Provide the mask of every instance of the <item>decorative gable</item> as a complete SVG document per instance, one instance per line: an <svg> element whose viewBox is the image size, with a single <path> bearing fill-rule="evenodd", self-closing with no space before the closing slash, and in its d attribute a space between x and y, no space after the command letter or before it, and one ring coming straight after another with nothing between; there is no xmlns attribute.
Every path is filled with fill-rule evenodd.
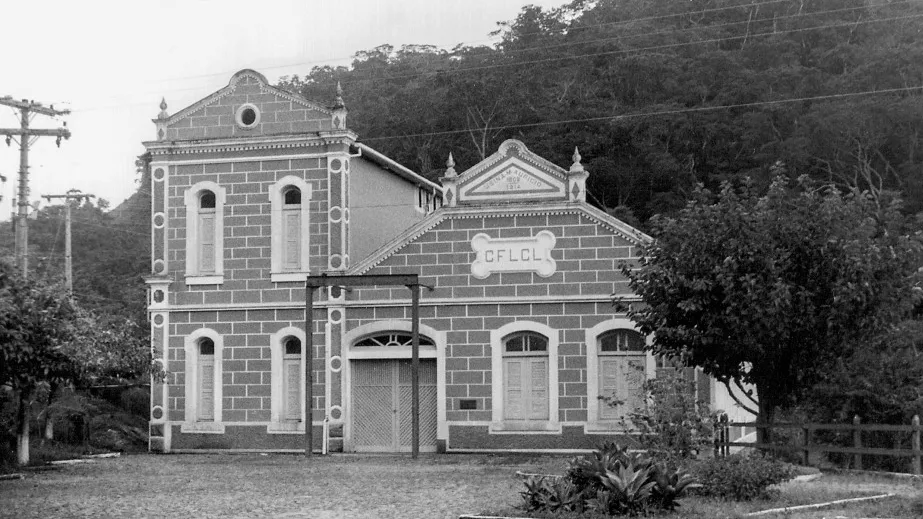
<svg viewBox="0 0 923 519"><path fill-rule="evenodd" d="M166 113L166 103L161 103L161 115L153 121L157 124L157 140L165 141L253 137L333 131L345 129L346 110L337 91L337 105L331 110L268 84L265 76L247 68L233 75L228 85L205 98L171 115Z"/></svg>
<svg viewBox="0 0 923 519"><path fill-rule="evenodd" d="M515 202L541 200L568 201L567 178L567 171L529 151L522 142L510 139L502 143L497 152L460 175L454 181L456 202L458 206L468 203ZM451 177L447 171L447 179Z"/></svg>

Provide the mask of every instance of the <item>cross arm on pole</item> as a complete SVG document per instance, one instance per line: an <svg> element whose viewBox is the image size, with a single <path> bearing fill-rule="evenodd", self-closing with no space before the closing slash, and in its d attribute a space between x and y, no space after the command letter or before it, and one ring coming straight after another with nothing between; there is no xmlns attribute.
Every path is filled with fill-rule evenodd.
<svg viewBox="0 0 923 519"><path fill-rule="evenodd" d="M71 135L70 131L66 126L61 128L53 129L45 129L31 128L24 130L21 128L0 128L0 135L15 136L20 136L24 135L29 136L51 136L62 137L68 139Z"/></svg>
<svg viewBox="0 0 923 519"><path fill-rule="evenodd" d="M22 109L48 116L57 116L70 114L70 110L60 110L54 109L53 105L49 107L45 107L41 103L37 103L33 101L23 100L19 101L14 99L10 96L0 97L0 105L9 106L15 108Z"/></svg>

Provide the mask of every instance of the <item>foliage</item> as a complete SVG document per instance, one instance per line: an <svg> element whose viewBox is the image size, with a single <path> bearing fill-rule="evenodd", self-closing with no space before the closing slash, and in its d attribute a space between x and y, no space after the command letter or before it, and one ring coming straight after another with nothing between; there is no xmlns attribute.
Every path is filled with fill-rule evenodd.
<svg viewBox="0 0 923 519"><path fill-rule="evenodd" d="M66 291L59 286L22 278L16 268L0 260L0 386L8 386L14 393L20 409L17 416L19 443L19 461L28 464L28 442L31 400L40 390L57 385L82 385L108 378L132 377L144 374L161 375L160 367L152 362L150 350L130 323L103 322L92 313L79 307Z"/></svg>
<svg viewBox="0 0 923 519"><path fill-rule="evenodd" d="M923 416L923 365L920 358L923 347L923 320L918 318L903 321L887 333L871 341L864 348L858 348L848 356L837 359L820 382L814 387L801 406L802 411L814 421L825 423L848 423L855 416L860 416L864 423L891 424L909 424L914 415Z"/></svg>
<svg viewBox="0 0 923 519"><path fill-rule="evenodd" d="M760 419L770 422L776 409L797 402L841 356L882 333L912 310L915 296L912 288L919 264L923 261L919 236L910 236L897 201L881 206L880 201L856 191L844 195L831 186L817 186L803 178L795 187L779 176L762 197L754 184L747 182L738 190L726 182L717 196L702 187L676 218L657 218L654 222L654 242L645 248L639 269L622 267L631 287L646 303L628 313L644 333L654 334L653 353L678 358L687 366L697 366L720 381L753 384L758 390Z"/></svg>
<svg viewBox="0 0 923 519"><path fill-rule="evenodd" d="M592 200L604 210L626 205L643 223L654 214L678 211L699 181L714 190L721 181L749 176L768 184L778 160L794 177L803 174L847 188L899 190L908 201L907 212L923 211L923 179L918 173L923 165L923 98L916 89L923 79L923 24L913 3L839 0L751 2L746 0L690 0L681 2L658 0L575 0L554 10L526 5L515 19L499 24L497 45L460 46L447 50L425 45L382 46L356 53L350 67L316 67L303 75L281 78L280 86L321 102L331 102L337 81L343 84L352 127L364 139L390 157L435 180L451 150L461 170L475 163L506 138L521 138L534 152L565 166L575 145L579 146L591 175L587 183ZM880 90L892 91L873 95L824 97ZM815 101L789 102L785 100L814 97Z"/></svg>
<svg viewBox="0 0 923 519"><path fill-rule="evenodd" d="M602 514L617 514L638 515L655 509L672 510L679 505L678 500L687 490L695 486L693 478L688 474L668 469L666 465L654 463L650 457L640 453L629 453L627 448L607 441L590 454L570 460L566 475L559 478L532 476L525 481L526 490L521 492L524 502L524 508L529 511L572 511Z"/></svg>
<svg viewBox="0 0 923 519"><path fill-rule="evenodd" d="M711 445L713 438L713 416L709 413L707 403L697 399L697 395L694 377L687 377L682 368L659 368L656 377L648 380L643 384L643 391L648 395L647 404L643 407L633 410L629 415L633 432L641 445L654 459L665 462L671 466L676 466L685 460L697 457L700 453Z"/></svg>
<svg viewBox="0 0 923 519"><path fill-rule="evenodd" d="M75 366L66 351L66 345L75 337L76 329L74 325L78 310L59 288L35 282L27 283L10 263L0 262L0 385L6 385L16 390L24 390L30 393L42 382L64 382L70 380Z"/></svg>
<svg viewBox="0 0 923 519"><path fill-rule="evenodd" d="M755 451L748 456L736 453L723 458L713 458L701 463L696 467L695 474L702 486L698 492L708 495L740 501L769 496L771 486L791 479L794 475L791 466Z"/></svg>

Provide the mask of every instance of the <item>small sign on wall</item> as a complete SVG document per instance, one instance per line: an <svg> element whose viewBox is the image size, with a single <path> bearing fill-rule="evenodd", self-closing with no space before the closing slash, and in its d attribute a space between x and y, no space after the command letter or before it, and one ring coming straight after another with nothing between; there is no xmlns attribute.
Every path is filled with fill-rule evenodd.
<svg viewBox="0 0 923 519"><path fill-rule="evenodd" d="M543 277L551 276L556 270L556 262L550 255L557 239L549 230L543 230L531 238L492 238L486 234L480 233L474 236L471 243L473 249L476 253L476 258L471 267L472 274L475 278L483 279L496 272L534 272Z"/></svg>

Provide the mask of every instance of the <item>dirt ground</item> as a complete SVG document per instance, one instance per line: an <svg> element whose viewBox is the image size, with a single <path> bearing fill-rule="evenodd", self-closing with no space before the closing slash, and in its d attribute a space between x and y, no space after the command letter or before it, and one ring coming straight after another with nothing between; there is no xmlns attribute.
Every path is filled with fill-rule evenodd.
<svg viewBox="0 0 923 519"><path fill-rule="evenodd" d="M96 460L92 463L66 466L56 470L27 473L25 480L0 481L0 517L25 518L90 517L267 517L290 518L456 518L461 514L500 509L518 503L518 491L523 487L514 472L562 472L566 458L519 455L423 455L416 461L407 456L337 455L307 459L296 455L201 455L136 455Z"/></svg>

